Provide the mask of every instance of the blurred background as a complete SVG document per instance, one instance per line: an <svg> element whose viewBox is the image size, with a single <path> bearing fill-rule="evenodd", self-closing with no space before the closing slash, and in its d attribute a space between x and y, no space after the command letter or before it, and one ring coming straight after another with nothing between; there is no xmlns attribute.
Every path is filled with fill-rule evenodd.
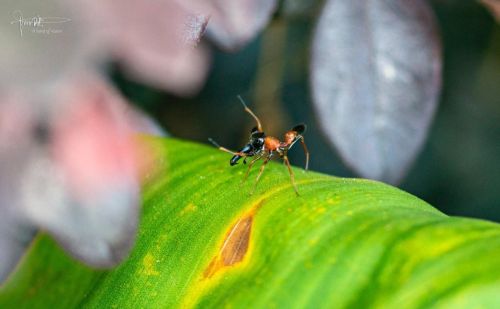
<svg viewBox="0 0 500 309"><path fill-rule="evenodd" d="M118 89L134 104L156 119L172 136L208 144L206 138L211 137L231 149L237 149L245 143L254 122L243 110L236 96L241 95L262 121L268 135L280 136L297 123L304 122L308 127L305 138L311 153L310 169L332 175L346 177L356 177L341 161L336 151L321 133L312 105L309 81L310 42L322 1L301 1L295 6L280 6L266 30L243 49L235 53L226 53L214 48L212 67L205 85L199 94L191 98L181 98L127 79L118 65L111 66L110 75ZM435 0L431 3L439 24L443 48L443 85L438 108L426 142L407 176L398 187L423 199L447 214L481 218L500 222L500 96L498 90L500 83L500 26L483 5L476 1L459 1ZM303 167L304 157L301 149L297 148L290 153L292 164Z"/></svg>

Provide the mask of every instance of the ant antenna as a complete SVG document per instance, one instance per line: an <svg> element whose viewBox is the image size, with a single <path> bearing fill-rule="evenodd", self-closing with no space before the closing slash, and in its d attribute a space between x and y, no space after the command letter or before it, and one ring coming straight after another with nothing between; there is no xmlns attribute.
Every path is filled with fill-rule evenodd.
<svg viewBox="0 0 500 309"><path fill-rule="evenodd" d="M216 141L211 138L208 138L208 141L214 145L215 147L220 148L222 147L216 142Z"/></svg>
<svg viewBox="0 0 500 309"><path fill-rule="evenodd" d="M242 95L237 95L237 97L240 101L244 107L245 111L247 112L256 120L257 124L257 128L259 132L263 132L262 126L260 121L258 117L251 111L245 103L241 96Z"/></svg>
<svg viewBox="0 0 500 309"><path fill-rule="evenodd" d="M242 95L237 95L237 97L240 101L246 110L248 108L246 104L241 96Z"/></svg>
<svg viewBox="0 0 500 309"><path fill-rule="evenodd" d="M244 157L248 157L246 156L248 155L242 152L235 152L228 149L219 145L216 141L211 138L207 138L209 139L207 140L220 150L231 154L234 156Z"/></svg>

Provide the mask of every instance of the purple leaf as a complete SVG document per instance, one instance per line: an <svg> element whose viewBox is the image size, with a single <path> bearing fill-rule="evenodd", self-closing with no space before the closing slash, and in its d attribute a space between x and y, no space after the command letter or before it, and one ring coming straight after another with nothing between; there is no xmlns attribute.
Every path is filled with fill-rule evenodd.
<svg viewBox="0 0 500 309"><path fill-rule="evenodd" d="M207 2L209 7L203 11L210 13L210 19L207 29L207 34L213 42L223 49L232 51L242 47L257 35L268 23L272 16L277 4L277 0L237 0L231 1L214 0Z"/></svg>
<svg viewBox="0 0 500 309"><path fill-rule="evenodd" d="M435 110L440 87L441 53L437 27L432 12L423 0L350 1L330 0L325 5L316 30L313 45L311 70L312 86L315 108L323 130L331 143L335 145L344 161L359 174L364 177L395 183L402 179L422 145Z"/></svg>

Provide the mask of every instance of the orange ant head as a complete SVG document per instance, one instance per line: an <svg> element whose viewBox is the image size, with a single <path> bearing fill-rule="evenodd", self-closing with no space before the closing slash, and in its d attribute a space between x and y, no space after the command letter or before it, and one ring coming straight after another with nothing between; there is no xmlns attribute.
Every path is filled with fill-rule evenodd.
<svg viewBox="0 0 500 309"><path fill-rule="evenodd" d="M286 132L284 136L284 144L289 145L293 143L296 140L297 136L301 135L304 131L305 133L306 128L305 124L300 124L296 126L291 130Z"/></svg>
<svg viewBox="0 0 500 309"><path fill-rule="evenodd" d="M295 139L297 135L298 135L296 131L290 130L292 131L287 131L284 136L284 142L286 145L290 145Z"/></svg>

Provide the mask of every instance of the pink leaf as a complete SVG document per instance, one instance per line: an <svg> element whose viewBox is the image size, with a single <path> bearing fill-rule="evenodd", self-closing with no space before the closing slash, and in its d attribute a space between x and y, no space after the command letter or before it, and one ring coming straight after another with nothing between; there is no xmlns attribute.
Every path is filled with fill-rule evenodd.
<svg viewBox="0 0 500 309"><path fill-rule="evenodd" d="M189 94L198 90L202 85L208 69L208 54L204 45L196 45L204 31L206 21L201 17L194 26L193 21L193 16L196 12L191 11L177 1L167 0L129 0L87 1L83 0L78 3L82 6L83 17L87 20L88 28L95 37L100 49L107 50L124 65L125 71L135 78L155 86L180 94Z"/></svg>

